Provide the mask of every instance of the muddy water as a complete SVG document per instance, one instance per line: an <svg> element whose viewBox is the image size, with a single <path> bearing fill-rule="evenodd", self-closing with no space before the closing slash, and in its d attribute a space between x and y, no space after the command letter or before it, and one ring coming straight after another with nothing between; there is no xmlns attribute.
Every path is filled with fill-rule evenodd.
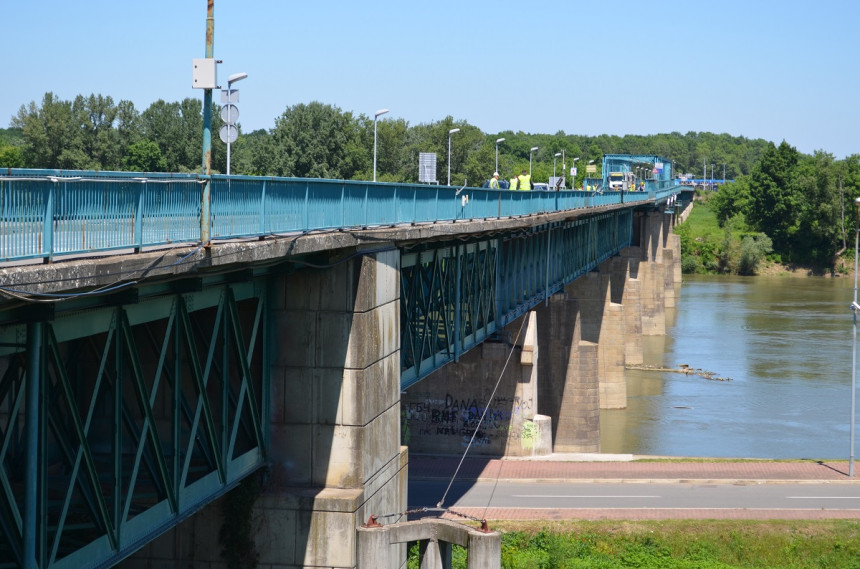
<svg viewBox="0 0 860 569"><path fill-rule="evenodd" d="M675 368L684 363L731 380L710 380L694 375L648 371L627 370L628 409L601 412L601 448L603 452L680 456L786 458L848 458L849 451L852 339L853 321L849 307L853 296L853 278L711 277L685 275L678 306L668 314L666 337L644 337L645 363Z"/></svg>

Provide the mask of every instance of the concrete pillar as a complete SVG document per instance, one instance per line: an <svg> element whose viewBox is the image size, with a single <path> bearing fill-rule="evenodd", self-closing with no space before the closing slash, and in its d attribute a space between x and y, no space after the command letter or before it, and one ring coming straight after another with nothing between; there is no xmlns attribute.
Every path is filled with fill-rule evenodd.
<svg viewBox="0 0 860 569"><path fill-rule="evenodd" d="M469 534L467 569L501 569L501 538L500 534L496 532L489 533L482 533L474 531Z"/></svg>
<svg viewBox="0 0 860 569"><path fill-rule="evenodd" d="M642 323L641 288L641 281L639 277L639 268L641 260L641 249L637 247L629 247L622 251L618 262L622 264L625 270L625 283L621 303L624 308L625 348L625 365L630 364L637 365L643 363Z"/></svg>
<svg viewBox="0 0 860 569"><path fill-rule="evenodd" d="M613 267L621 267L610 259L601 264L597 271L591 272L566 286L565 291L569 297L579 300L582 338L597 345L597 375L599 387L599 405L601 409L617 409L626 407L625 356L625 336L623 306L619 303L612 301L612 277ZM620 297L622 293L619 285L616 289L616 295Z"/></svg>
<svg viewBox="0 0 860 569"><path fill-rule="evenodd" d="M400 387L399 364L400 317L399 251L393 250L345 260L331 259L326 270L302 270L276 281L273 320L277 329L272 374L272 433L270 449L271 475L258 512L267 520L257 542L262 567L324 567L352 568L356 566L355 528L371 515L395 514L406 510L406 449L400 447Z"/></svg>
<svg viewBox="0 0 860 569"><path fill-rule="evenodd" d="M548 304L538 308L538 335L543 354L539 367L539 386L541 394L540 414L553 417L553 452L599 452L599 407L598 346L596 342L583 339L580 309L581 303L563 292L550 297Z"/></svg>
<svg viewBox="0 0 860 569"><path fill-rule="evenodd" d="M683 281L682 272L681 241L680 235L673 233L669 235L669 247L673 252L673 281L676 286L682 285L682 279Z"/></svg>
<svg viewBox="0 0 860 569"><path fill-rule="evenodd" d="M642 335L665 335L666 281L666 270L663 260L663 224L665 215L658 212L650 212L641 218L641 243L642 261L639 267L639 276L641 283Z"/></svg>

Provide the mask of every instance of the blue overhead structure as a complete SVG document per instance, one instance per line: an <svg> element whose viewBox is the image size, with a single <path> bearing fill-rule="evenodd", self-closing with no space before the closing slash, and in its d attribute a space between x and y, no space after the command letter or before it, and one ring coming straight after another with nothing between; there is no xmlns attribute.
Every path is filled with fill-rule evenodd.
<svg viewBox="0 0 860 569"><path fill-rule="evenodd" d="M644 180L646 192L663 190L673 185L673 165L670 160L656 155L606 154L603 159L602 167L603 187L608 188L608 177L610 172L632 172L638 180Z"/></svg>

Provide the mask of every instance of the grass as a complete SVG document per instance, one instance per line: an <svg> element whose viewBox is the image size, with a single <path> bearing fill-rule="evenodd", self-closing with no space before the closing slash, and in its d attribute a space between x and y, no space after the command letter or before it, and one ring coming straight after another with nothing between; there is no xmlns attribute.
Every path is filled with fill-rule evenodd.
<svg viewBox="0 0 860 569"><path fill-rule="evenodd" d="M860 569L860 522L852 520L797 521L700 520L669 520L665 521L554 521L532 522L498 521L490 524L493 529L502 532L502 568L507 569L562 569L585 568L609 569L635 567L646 569L769 569L819 569L823 568ZM465 569L466 555L464 550L455 546L453 554L453 567ZM417 548L411 548L409 567L418 567Z"/></svg>

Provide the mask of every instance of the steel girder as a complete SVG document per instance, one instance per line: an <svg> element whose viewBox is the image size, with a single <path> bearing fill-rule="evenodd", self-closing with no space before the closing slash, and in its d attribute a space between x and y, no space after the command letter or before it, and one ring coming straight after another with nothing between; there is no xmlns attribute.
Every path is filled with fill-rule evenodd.
<svg viewBox="0 0 860 569"><path fill-rule="evenodd" d="M266 360L267 324L264 282L230 285L123 306L65 314L54 321L0 327L0 568L91 568L111 566L221 495L265 462L268 389Z"/></svg>
<svg viewBox="0 0 860 569"><path fill-rule="evenodd" d="M401 386L405 388L450 361L457 359L461 353L479 343L495 330L495 306L493 294L495 288L498 240L490 239L479 243L449 244L413 253L404 252L401 258Z"/></svg>
<svg viewBox="0 0 860 569"><path fill-rule="evenodd" d="M633 209L625 209L571 221L548 224L469 244L447 243L427 247L417 252L403 251L401 262L401 388L407 388L450 361L456 361L460 355L565 286L632 243Z"/></svg>

